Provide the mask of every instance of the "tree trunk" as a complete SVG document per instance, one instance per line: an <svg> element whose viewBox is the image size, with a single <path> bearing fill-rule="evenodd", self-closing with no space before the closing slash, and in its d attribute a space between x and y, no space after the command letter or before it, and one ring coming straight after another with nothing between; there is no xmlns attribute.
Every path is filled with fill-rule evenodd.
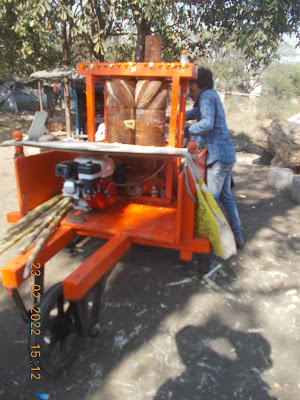
<svg viewBox="0 0 300 400"><path fill-rule="evenodd" d="M70 100L70 91L69 78L65 77L67 78L64 78L64 94L65 106L65 110L66 130L67 134L70 138L72 135L71 119Z"/></svg>
<svg viewBox="0 0 300 400"><path fill-rule="evenodd" d="M135 61L138 62L142 62L144 61L145 43L145 39L146 35L150 34L150 24L144 19L143 18L140 22L136 22L137 30L137 39L136 50Z"/></svg>
<svg viewBox="0 0 300 400"><path fill-rule="evenodd" d="M38 85L39 97L40 111L43 111L42 94L41 82L39 79L38 81Z"/></svg>
<svg viewBox="0 0 300 400"><path fill-rule="evenodd" d="M50 107L48 112L48 116L46 122L51 118L52 118L54 113L57 102L58 99L62 92L59 88L54 94L52 99Z"/></svg>

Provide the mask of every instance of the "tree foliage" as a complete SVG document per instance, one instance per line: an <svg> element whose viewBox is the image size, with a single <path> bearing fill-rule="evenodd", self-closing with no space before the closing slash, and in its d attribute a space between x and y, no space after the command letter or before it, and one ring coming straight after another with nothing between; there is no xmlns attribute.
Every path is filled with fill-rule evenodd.
<svg viewBox="0 0 300 400"><path fill-rule="evenodd" d="M283 34L295 34L299 42L300 36L299 30L300 4L298 0L196 0L179 1L175 0L26 0L19 2L15 0L2 0L3 7L0 11L0 42L2 70L27 72L63 63L73 63L79 60L101 60L134 57L140 62L143 58L143 49L145 34L160 34L163 39L163 57L164 61L178 60L182 49L188 49L192 61L199 61L200 56L222 60L237 49L243 54L252 70L258 70L263 65L267 65L276 58L276 53Z"/></svg>
<svg viewBox="0 0 300 400"><path fill-rule="evenodd" d="M266 65L270 63L276 56L276 52L280 41L284 33L290 34L295 33L299 39L300 3L295 0L231 0L227 1L221 0L213 0L209 2L202 0L198 1L188 1L190 7L185 9L186 19L190 29L197 37L189 44L192 49L196 48L204 55L214 47L216 40L219 47L224 47L230 50L235 47L239 48L247 58L254 69L259 68L262 63Z"/></svg>
<svg viewBox="0 0 300 400"><path fill-rule="evenodd" d="M275 63L267 69L262 76L262 82L263 94L270 95L275 98L280 99L289 99L294 98L300 96L300 63Z"/></svg>
<svg viewBox="0 0 300 400"><path fill-rule="evenodd" d="M37 17L40 13L40 9L36 9L34 12L25 7L24 3L16 0L2 0L0 12L0 69L1 75L10 74L27 74L35 70L52 66L62 58L62 54L61 50L57 45L57 26L53 17L43 20Z"/></svg>

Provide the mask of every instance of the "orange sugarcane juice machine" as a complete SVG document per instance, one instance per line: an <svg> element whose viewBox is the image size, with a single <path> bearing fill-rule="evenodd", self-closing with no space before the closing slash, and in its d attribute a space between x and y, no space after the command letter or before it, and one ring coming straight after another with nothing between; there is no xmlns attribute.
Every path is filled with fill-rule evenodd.
<svg viewBox="0 0 300 400"><path fill-rule="evenodd" d="M61 191L72 199L73 209L64 217L59 226L38 255L32 267L33 274L29 275L35 288L39 289L39 296L33 298L34 309L27 310L18 290L25 279L22 274L32 249L17 257L2 268L2 283L8 290L22 314L24 320L32 325L32 313L37 316L34 330L30 327L30 348L40 348L39 359L31 357L33 365L49 374L60 374L73 359L76 347L83 336L94 335L98 315L101 287L105 275L133 243L177 250L182 260L191 260L194 253L210 253L211 247L209 239L194 236L195 206L195 185L189 170L182 167L189 150L183 147L185 112L188 80L196 77L196 68L193 64L167 63L78 63L77 72L85 76L86 85L87 141L23 142L21 132L14 132L16 151L14 159L19 206L19 210L8 214L8 222L16 222L29 211ZM78 235L108 239L106 243L87 259L62 282L55 285L43 295L44 271L47 261L74 240ZM104 126L96 127L95 85L98 81L104 84ZM193 161L205 179L206 151L193 155ZM35 146L44 149L40 154L24 156L23 146ZM170 98L170 113L169 130L165 132L166 103ZM52 355L52 349L56 346L62 349L60 354ZM101 129L101 141L94 141Z"/></svg>

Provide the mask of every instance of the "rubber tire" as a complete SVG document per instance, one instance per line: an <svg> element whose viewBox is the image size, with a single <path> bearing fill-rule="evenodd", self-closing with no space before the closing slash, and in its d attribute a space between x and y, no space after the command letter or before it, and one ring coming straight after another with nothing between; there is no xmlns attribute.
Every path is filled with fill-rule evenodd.
<svg viewBox="0 0 300 400"><path fill-rule="evenodd" d="M29 330L29 355L33 366L42 370L49 375L54 376L60 376L74 360L82 346L84 339L80 331L80 326L75 304L63 298L63 287L62 283L58 283L50 288L43 297L40 303L35 308L40 307L40 335L32 334L31 326ZM71 345L73 347L68 350L58 358L57 362L53 362L47 355L46 348L51 345L45 339L46 330L49 325L49 321L54 322L59 327L58 331L66 331L67 323L72 327L72 331L69 332L69 337L72 333L74 339ZM50 313L62 299L64 306L65 302L69 303L70 316L65 317L66 321L61 320L57 317L52 317L51 319ZM32 357L31 352L35 351L40 350L40 357ZM58 332L52 332L50 327L49 329L55 336ZM62 332L60 334L62 341L64 338ZM39 349L31 347L39 345ZM69 345L71 343L65 343L65 345ZM52 351L51 349L50 355L52 355ZM68 333L64 336L67 337Z"/></svg>

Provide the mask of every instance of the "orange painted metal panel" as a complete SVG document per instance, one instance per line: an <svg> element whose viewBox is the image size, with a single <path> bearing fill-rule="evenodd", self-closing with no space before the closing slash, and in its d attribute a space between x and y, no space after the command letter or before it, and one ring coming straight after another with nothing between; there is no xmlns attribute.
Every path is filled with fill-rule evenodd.
<svg viewBox="0 0 300 400"><path fill-rule="evenodd" d="M163 242L175 245L175 236L176 208L170 207L161 207L154 205L137 204L136 203L116 203L110 207L104 210L94 211L85 216L85 220L83 224L78 224L70 222L65 218L62 222L63 226L68 226L92 236L103 237L109 237L114 236L120 232L124 232L132 237L150 241L153 243Z"/></svg>
<svg viewBox="0 0 300 400"><path fill-rule="evenodd" d="M208 239L196 238L193 237L193 220L189 227L190 238L182 239L182 224L185 223L181 220L187 214L182 212L183 204L178 200L178 209L170 207L159 207L152 205L146 205L129 203L125 204L116 204L107 209L93 212L85 216L85 221L81 224L72 223L64 219L62 224L73 228L78 235L91 236L102 238L110 238L121 232L125 233L131 238L132 242L148 245L162 247L179 250L186 250L206 253L210 251L210 245ZM183 173L180 179L184 179ZM182 199L183 195L178 197Z"/></svg>
<svg viewBox="0 0 300 400"><path fill-rule="evenodd" d="M80 300L94 285L119 259L131 246L131 239L125 234L121 233L111 239L92 255L63 282L63 287L64 297L74 301Z"/></svg>
<svg viewBox="0 0 300 400"><path fill-rule="evenodd" d="M172 205L172 199L170 198L165 198L145 196L141 196L134 200L136 202L134 203L143 204L152 205L154 204L158 206L168 206Z"/></svg>
<svg viewBox="0 0 300 400"><path fill-rule="evenodd" d="M2 284L8 288L18 288L24 281L23 276L24 268L33 249L29 249L25 254L20 255L10 262L3 267L1 271L2 279ZM57 253L65 247L72 241L75 236L75 232L71 228L67 227L60 227L55 233L49 241L46 247L42 249L38 256L36 260L36 264L38 263L43 264L51 258Z"/></svg>
<svg viewBox="0 0 300 400"><path fill-rule="evenodd" d="M15 168L16 182L20 214L23 215L61 191L63 180L55 176L55 165L62 160L70 160L78 155L74 153L50 151L35 155L15 158Z"/></svg>

